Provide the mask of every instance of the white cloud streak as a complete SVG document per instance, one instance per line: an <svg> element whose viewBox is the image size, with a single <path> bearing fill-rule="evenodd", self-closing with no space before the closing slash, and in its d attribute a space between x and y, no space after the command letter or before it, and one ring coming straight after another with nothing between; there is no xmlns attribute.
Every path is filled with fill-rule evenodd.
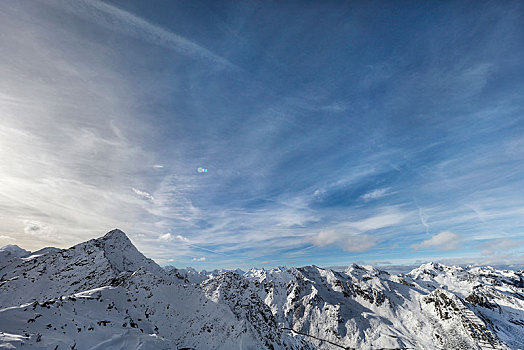
<svg viewBox="0 0 524 350"><path fill-rule="evenodd" d="M222 57L191 41L181 36L152 23L138 16L114 6L98 0L67 0L56 3L52 2L45 2L47 3L54 4L59 7L83 18L91 20L104 27L118 31L124 34L133 36L164 47L173 50L178 53L196 58L200 58L212 62L229 69L239 69Z"/></svg>
<svg viewBox="0 0 524 350"><path fill-rule="evenodd" d="M374 247L377 242L377 238L367 234L349 233L334 229L321 230L317 235L312 236L308 241L316 246L323 247L335 244L344 251L353 252L364 252Z"/></svg>
<svg viewBox="0 0 524 350"><path fill-rule="evenodd" d="M441 250L453 250L459 248L458 243L462 240L461 236L453 232L449 231L443 231L433 236L429 239L416 244L411 245L411 248L416 249L435 248Z"/></svg>
<svg viewBox="0 0 524 350"><path fill-rule="evenodd" d="M389 189L387 188L382 188L380 189L376 189L361 196L362 199L366 201L371 200L377 199L385 196L387 193Z"/></svg>
<svg viewBox="0 0 524 350"><path fill-rule="evenodd" d="M137 195L142 198L150 200L154 200L154 197L149 193L145 191L140 190L135 188L132 188L132 191Z"/></svg>
<svg viewBox="0 0 524 350"><path fill-rule="evenodd" d="M401 211L395 208L386 208L380 214L356 221L350 221L339 224L331 228L322 230L318 233L308 237L306 241L316 246L322 247L336 244L339 247L346 251L353 252L361 252L366 251L372 248L379 242L379 238L371 234L371 232L389 227L393 227L403 222L409 217L410 213Z"/></svg>

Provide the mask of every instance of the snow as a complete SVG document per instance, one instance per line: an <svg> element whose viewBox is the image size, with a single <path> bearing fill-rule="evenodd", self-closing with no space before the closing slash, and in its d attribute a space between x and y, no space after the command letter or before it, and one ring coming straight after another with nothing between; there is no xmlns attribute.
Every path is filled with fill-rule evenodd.
<svg viewBox="0 0 524 350"><path fill-rule="evenodd" d="M15 245L7 245L1 248L0 249L0 268L7 265L8 264L14 260L25 257L26 256L30 254L30 251L25 250Z"/></svg>
<svg viewBox="0 0 524 350"><path fill-rule="evenodd" d="M41 256L45 254L52 254L61 251L61 249L53 247L46 247L44 248L39 250L31 253L27 256L21 258L24 260L27 260L32 259L36 257Z"/></svg>
<svg viewBox="0 0 524 350"><path fill-rule="evenodd" d="M524 271L500 270L490 267L461 267L430 263L422 265L405 274L394 275L371 266L352 265L340 272L314 266L269 269L197 271L193 269L162 268L141 254L121 230L113 230L102 237L62 250L51 248L32 253L10 245L0 251L13 253L0 268L0 349L72 349L335 349L344 348L489 349L524 349Z"/></svg>

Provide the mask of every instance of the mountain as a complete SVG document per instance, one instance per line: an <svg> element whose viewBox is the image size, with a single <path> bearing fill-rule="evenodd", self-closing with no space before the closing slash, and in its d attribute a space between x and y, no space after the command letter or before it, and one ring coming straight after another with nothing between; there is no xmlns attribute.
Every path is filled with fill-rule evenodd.
<svg viewBox="0 0 524 350"><path fill-rule="evenodd" d="M384 349L524 349L524 272L483 267L460 267L429 263L402 274L394 274L369 266L351 265L340 272L313 266L287 268L200 272L193 269L162 268L141 254L122 231L114 230L101 237L64 250L50 249L34 254L10 248L21 253L0 269L0 348L53 349Z"/></svg>
<svg viewBox="0 0 524 350"><path fill-rule="evenodd" d="M134 271L143 266L156 273L164 272L161 268L150 259L144 257L134 246L124 233L119 230L112 230L101 238L88 241L67 249L38 256L31 259L25 259L18 260L0 269L0 307L18 305L26 301L42 301L91 289L110 285L121 273Z"/></svg>
<svg viewBox="0 0 524 350"><path fill-rule="evenodd" d="M7 245L1 248L0 249L0 267L2 267L8 264L9 263L13 260L21 258L29 255L30 251L25 250L21 248L16 245Z"/></svg>
<svg viewBox="0 0 524 350"><path fill-rule="evenodd" d="M32 252L28 255L23 258L26 259L32 259L32 258L46 254L55 253L59 251L61 251L61 249L53 247L46 247L36 251Z"/></svg>
<svg viewBox="0 0 524 350"><path fill-rule="evenodd" d="M67 249L42 255L26 260L14 261L0 270L0 347L23 347L27 349L184 349L303 349L309 346L304 340L281 332L270 319L256 319L257 324L251 324L227 303L214 301L207 297L200 286L192 284L174 276L140 253L122 231L114 230L100 238L88 241Z"/></svg>

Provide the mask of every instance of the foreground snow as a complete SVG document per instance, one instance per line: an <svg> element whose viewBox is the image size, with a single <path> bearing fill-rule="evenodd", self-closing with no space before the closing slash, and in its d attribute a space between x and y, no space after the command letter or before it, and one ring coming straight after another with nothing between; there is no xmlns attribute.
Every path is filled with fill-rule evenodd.
<svg viewBox="0 0 524 350"><path fill-rule="evenodd" d="M138 252L122 231L113 230L101 238L89 241L65 250L47 249L33 253L11 246L0 252L0 349L192 349L339 349L343 348L374 349L380 348L399 349L524 349L524 280L522 271L498 270L488 267L463 268L432 263L423 265L406 274L392 275L374 268L351 265L343 273L312 266L299 268L264 270L198 272L190 268L183 270L161 268Z"/></svg>

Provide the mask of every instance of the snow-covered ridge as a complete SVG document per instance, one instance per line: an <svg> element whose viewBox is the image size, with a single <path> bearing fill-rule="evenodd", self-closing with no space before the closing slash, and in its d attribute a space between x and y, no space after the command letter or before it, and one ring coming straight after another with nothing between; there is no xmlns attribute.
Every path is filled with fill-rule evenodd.
<svg viewBox="0 0 524 350"><path fill-rule="evenodd" d="M0 250L0 257L7 257L0 266L0 348L51 349L337 349L345 348L434 349L524 349L524 271L500 270L490 267L458 267L432 263L424 264L408 273L395 275L370 266L351 265L342 272L313 266L285 268L198 272L193 269L162 268L141 254L121 230L112 230L104 236L63 250L47 249L32 253L11 246Z"/></svg>
<svg viewBox="0 0 524 350"><path fill-rule="evenodd" d="M32 252L30 252L19 247L15 245L7 245L1 248L0 249L0 268L6 265L12 261L29 255Z"/></svg>

